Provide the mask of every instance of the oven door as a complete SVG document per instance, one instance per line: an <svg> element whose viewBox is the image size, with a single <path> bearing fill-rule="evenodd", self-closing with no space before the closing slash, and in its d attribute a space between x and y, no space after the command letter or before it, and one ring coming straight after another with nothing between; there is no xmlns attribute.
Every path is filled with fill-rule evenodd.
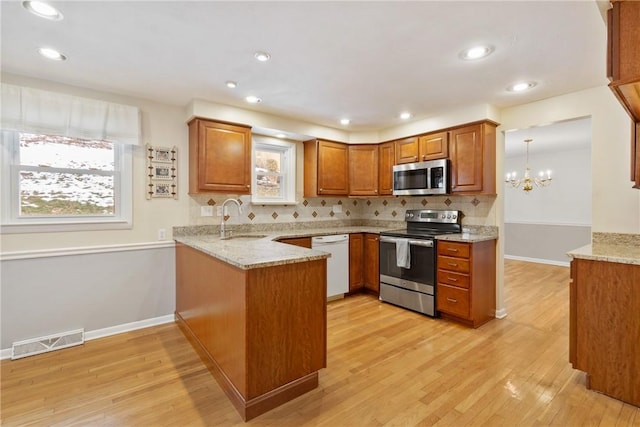
<svg viewBox="0 0 640 427"><path fill-rule="evenodd" d="M398 267L396 259L396 242L398 238L387 236L381 236L380 241L380 249L379 253L380 261L379 265L381 278L387 276L401 279L423 284L435 286L436 265L436 256L433 240L409 239L410 249L410 269Z"/></svg>

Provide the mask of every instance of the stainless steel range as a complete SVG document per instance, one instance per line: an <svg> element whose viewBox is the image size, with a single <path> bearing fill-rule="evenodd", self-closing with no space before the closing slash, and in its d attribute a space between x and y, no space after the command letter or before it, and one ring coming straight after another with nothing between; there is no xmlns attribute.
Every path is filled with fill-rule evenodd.
<svg viewBox="0 0 640 427"><path fill-rule="evenodd" d="M461 212L453 210L407 210L405 214L406 229L388 231L380 233L380 300L435 317L437 313L435 307L436 277L437 268L436 263L436 245L435 236L444 234L461 233Z"/></svg>

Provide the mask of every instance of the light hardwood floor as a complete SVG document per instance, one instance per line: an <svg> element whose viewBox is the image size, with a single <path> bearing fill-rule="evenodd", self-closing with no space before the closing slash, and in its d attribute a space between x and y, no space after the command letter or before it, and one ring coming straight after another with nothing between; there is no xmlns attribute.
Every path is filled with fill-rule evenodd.
<svg viewBox="0 0 640 427"><path fill-rule="evenodd" d="M362 295L331 302L328 307L328 367L320 371L320 387L247 423L256 426L483 426L577 426L590 425L613 426L640 426L640 409L585 389L585 375L572 369L568 362L568 268L506 260L506 302L508 318L495 320L475 330L442 320L436 320L380 302L371 296ZM187 341L173 323L88 342L81 346L1 364L1 425L6 426L221 426L244 425L241 419Z"/></svg>

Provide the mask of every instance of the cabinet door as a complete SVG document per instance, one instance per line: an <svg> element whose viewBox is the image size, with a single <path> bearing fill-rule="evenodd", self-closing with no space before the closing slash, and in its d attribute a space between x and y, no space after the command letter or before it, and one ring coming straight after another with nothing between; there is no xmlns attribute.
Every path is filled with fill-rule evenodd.
<svg viewBox="0 0 640 427"><path fill-rule="evenodd" d="M349 292L351 293L356 292L362 289L363 285L364 274L363 270L364 264L364 234L359 233L349 235Z"/></svg>
<svg viewBox="0 0 640 427"><path fill-rule="evenodd" d="M631 179L634 183L633 188L640 189L640 122L636 122L633 127L631 147Z"/></svg>
<svg viewBox="0 0 640 427"><path fill-rule="evenodd" d="M199 119L195 119L190 124L190 193L205 192L210 191L237 194L250 194L251 164L251 128Z"/></svg>
<svg viewBox="0 0 640 427"><path fill-rule="evenodd" d="M348 174L349 170L348 163L348 145L340 143L325 141L319 141L318 146L318 177L317 175L318 188L317 195L348 195Z"/></svg>
<svg viewBox="0 0 640 427"><path fill-rule="evenodd" d="M378 145L366 145L349 145L349 194L355 196L378 196Z"/></svg>
<svg viewBox="0 0 640 427"><path fill-rule="evenodd" d="M451 192L478 192L482 191L483 165L483 144L480 124L452 130L451 133L451 143L450 147L451 169Z"/></svg>
<svg viewBox="0 0 640 427"><path fill-rule="evenodd" d="M379 145L379 163L378 174L379 180L378 189L379 195L392 195L393 189L393 167L395 163L395 157L394 142L388 142Z"/></svg>
<svg viewBox="0 0 640 427"><path fill-rule="evenodd" d="M364 284L365 288L377 294L379 293L379 234L366 233L364 240Z"/></svg>
<svg viewBox="0 0 640 427"><path fill-rule="evenodd" d="M448 132L440 132L433 134L425 135L418 138L419 152L421 161L433 160L447 158L448 156Z"/></svg>
<svg viewBox="0 0 640 427"><path fill-rule="evenodd" d="M418 139L415 137L407 138L395 141L396 164L401 164L408 163L417 162L419 153Z"/></svg>

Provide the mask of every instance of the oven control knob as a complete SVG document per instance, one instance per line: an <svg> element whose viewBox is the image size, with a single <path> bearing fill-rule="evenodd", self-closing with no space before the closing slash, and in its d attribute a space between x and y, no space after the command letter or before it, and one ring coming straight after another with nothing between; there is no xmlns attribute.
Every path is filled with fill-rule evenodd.
<svg viewBox="0 0 640 427"><path fill-rule="evenodd" d="M455 220L457 219L457 215L455 214L451 217Z"/></svg>
<svg viewBox="0 0 640 427"><path fill-rule="evenodd" d="M451 219L451 215L447 215L447 219Z"/></svg>
<svg viewBox="0 0 640 427"><path fill-rule="evenodd" d="M441 216L441 219L445 219L445 215L443 213Z"/></svg>

